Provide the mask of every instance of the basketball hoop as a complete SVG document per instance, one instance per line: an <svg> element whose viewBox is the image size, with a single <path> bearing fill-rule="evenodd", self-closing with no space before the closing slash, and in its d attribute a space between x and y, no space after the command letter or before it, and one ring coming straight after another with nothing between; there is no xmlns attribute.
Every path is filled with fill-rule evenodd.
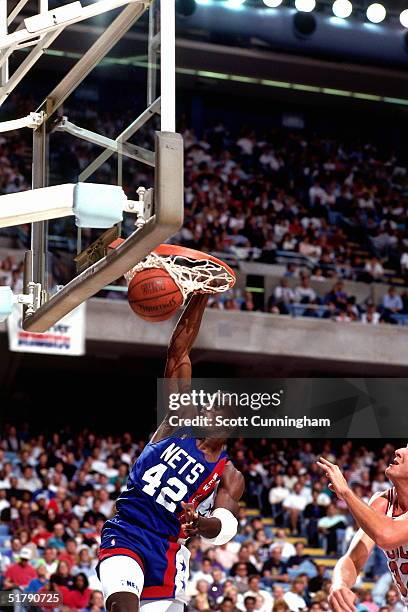
<svg viewBox="0 0 408 612"><path fill-rule="evenodd" d="M179 288L185 301L191 293L198 292L212 294L225 292L235 284L236 279L235 274L229 266L219 259L204 252L175 245L162 244L124 275L128 284L137 273L148 268L160 268L165 270L172 278Z"/></svg>

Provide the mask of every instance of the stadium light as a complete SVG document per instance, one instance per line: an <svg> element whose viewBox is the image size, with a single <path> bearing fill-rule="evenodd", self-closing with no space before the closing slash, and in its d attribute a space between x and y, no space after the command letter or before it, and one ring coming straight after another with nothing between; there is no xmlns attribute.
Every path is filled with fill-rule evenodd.
<svg viewBox="0 0 408 612"><path fill-rule="evenodd" d="M400 22L403 27L408 28L408 9L406 9L402 11L400 15Z"/></svg>
<svg viewBox="0 0 408 612"><path fill-rule="evenodd" d="M267 7L272 8L276 8L282 4L283 0L263 0L263 2Z"/></svg>
<svg viewBox="0 0 408 612"><path fill-rule="evenodd" d="M245 0L227 0L226 5L229 8L235 9L239 8L244 4Z"/></svg>
<svg viewBox="0 0 408 612"><path fill-rule="evenodd" d="M385 19L386 15L386 9L382 4L378 3L372 3L367 9L366 16L369 21L375 24L381 23Z"/></svg>
<svg viewBox="0 0 408 612"><path fill-rule="evenodd" d="M352 3L348 0L335 0L332 7L333 12L336 17L343 19L347 18L351 15L353 8Z"/></svg>
<svg viewBox="0 0 408 612"><path fill-rule="evenodd" d="M295 5L296 9L300 12L312 12L314 9L316 5L316 0L295 0Z"/></svg>

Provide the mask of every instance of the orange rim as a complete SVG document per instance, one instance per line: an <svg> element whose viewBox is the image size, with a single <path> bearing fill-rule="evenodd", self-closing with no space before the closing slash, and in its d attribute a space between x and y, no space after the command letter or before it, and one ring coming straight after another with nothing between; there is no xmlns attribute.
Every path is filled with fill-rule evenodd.
<svg viewBox="0 0 408 612"><path fill-rule="evenodd" d="M196 260L209 260L217 264L222 267L233 277L234 281L231 285L231 287L235 284L236 276L234 271L224 262L218 258L198 250L188 248L176 245L166 244L162 244L154 249L153 253L165 257L174 255L188 258Z"/></svg>

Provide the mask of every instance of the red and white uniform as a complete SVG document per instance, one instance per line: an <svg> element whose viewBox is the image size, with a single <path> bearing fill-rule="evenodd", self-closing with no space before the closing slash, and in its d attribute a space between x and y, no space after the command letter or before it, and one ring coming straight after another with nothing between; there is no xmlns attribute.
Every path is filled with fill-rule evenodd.
<svg viewBox="0 0 408 612"><path fill-rule="evenodd" d="M388 562L388 566L393 578L395 584L405 605L408 606L408 541L407 544L397 547L391 550L384 550ZM386 515L397 521L402 520L408 520L408 512L398 516L396 514L397 498L395 488L391 488L387 494L387 499L388 503L387 508Z"/></svg>

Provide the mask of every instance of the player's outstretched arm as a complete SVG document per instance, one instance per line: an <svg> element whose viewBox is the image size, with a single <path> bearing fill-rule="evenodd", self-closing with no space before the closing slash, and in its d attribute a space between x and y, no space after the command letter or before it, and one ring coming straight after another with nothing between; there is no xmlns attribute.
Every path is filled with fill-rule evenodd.
<svg viewBox="0 0 408 612"><path fill-rule="evenodd" d="M167 386L166 392L168 396L173 393L186 393L190 392L192 370L190 358L189 354L198 334L201 324L202 319L208 300L208 295L200 294L193 294L178 321L173 332L168 346L166 366L164 376ZM168 436L174 431L174 427L171 427L168 421L169 411L165 418L153 436L150 442L156 442ZM181 407L177 413L181 416Z"/></svg>
<svg viewBox="0 0 408 612"><path fill-rule="evenodd" d="M358 498L350 488L347 483L339 467L325 459L321 458L320 462L317 462L330 481L330 487L337 495L341 499L346 503L351 513L358 524L369 537L382 549L389 550L404 544L408 541L408 521L400 521L396 522L384 513L379 513L375 503L368 505Z"/></svg>
<svg viewBox="0 0 408 612"><path fill-rule="evenodd" d="M239 501L243 495L245 484L244 478L240 472L230 462L226 465L214 502L214 508L210 517L203 517L197 514L192 504L182 504L184 509L184 523L182 526L184 532L189 536L197 535L202 537L212 544L219 545L226 543L234 537L237 531L238 524L237 520L239 509Z"/></svg>
<svg viewBox="0 0 408 612"><path fill-rule="evenodd" d="M190 389L189 385L191 380L191 363L189 354L198 334L201 324L202 319L208 300L208 295L202 294L193 294L188 303L175 327L170 340L167 353L167 360L164 377L167 379L180 379L184 381L182 384ZM178 389L180 393L184 389Z"/></svg>

